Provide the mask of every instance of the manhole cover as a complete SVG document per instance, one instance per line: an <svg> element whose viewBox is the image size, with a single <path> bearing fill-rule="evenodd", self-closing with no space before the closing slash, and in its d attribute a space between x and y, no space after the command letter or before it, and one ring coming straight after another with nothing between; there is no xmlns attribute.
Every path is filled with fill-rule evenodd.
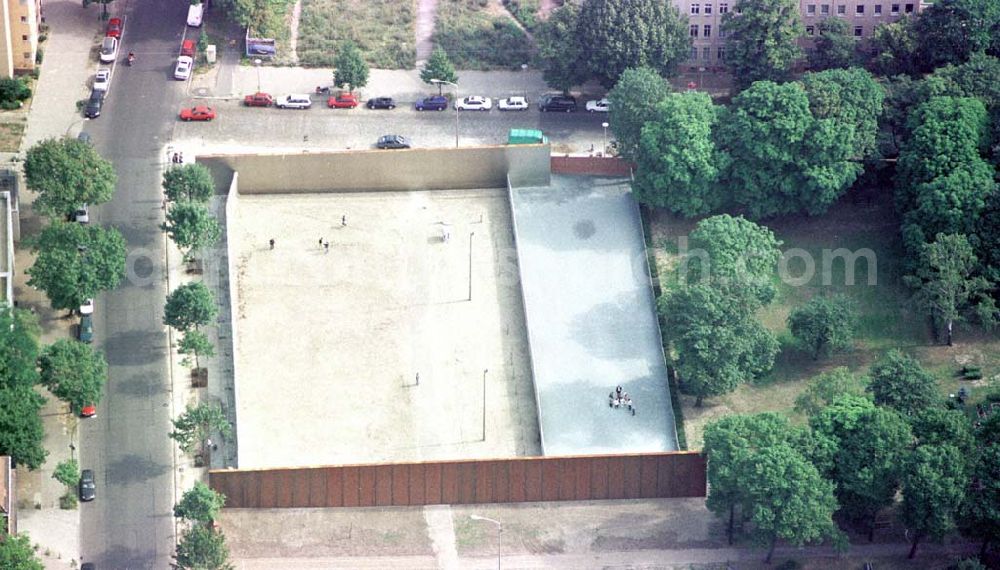
<svg viewBox="0 0 1000 570"><path fill-rule="evenodd" d="M209 90L206 88L198 88L194 90L194 93L199 96L206 96L210 94Z"/></svg>
<svg viewBox="0 0 1000 570"><path fill-rule="evenodd" d="M577 237L582 240L588 239L596 233L596 226L592 220L584 220L576 223L574 226L574 232Z"/></svg>

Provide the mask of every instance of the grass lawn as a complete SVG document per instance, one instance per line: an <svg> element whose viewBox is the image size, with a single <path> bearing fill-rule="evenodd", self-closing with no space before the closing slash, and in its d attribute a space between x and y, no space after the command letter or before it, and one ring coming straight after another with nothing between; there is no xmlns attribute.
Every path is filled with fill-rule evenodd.
<svg viewBox="0 0 1000 570"><path fill-rule="evenodd" d="M761 321L778 335L782 349L770 374L725 396L707 399L701 408L694 407L694 398L683 396L683 409L689 449L700 449L704 424L726 414L771 411L783 412L796 421L806 420L793 412L794 400L806 386L806 380L823 371L842 365L862 375L874 360L890 348L899 348L915 357L938 378L942 394L954 393L960 384L972 388L974 398L982 393L990 378L1000 373L1000 336L975 329L962 328L956 334L953 348L934 344L926 319L911 306L908 291L901 282L899 224L890 204L871 206L855 205L844 199L825 215L816 217L792 216L769 220L765 223L783 243L782 250L787 253L794 248L809 255L815 262L814 276L802 285L776 280L778 293L773 303L760 312ZM859 321L855 345L852 350L817 361L795 346L785 323L788 313L813 295L842 294L854 300L858 307ZM661 280L665 287L670 287L670 266L677 261L677 238L688 234L697 222L677 218L658 211L652 221L653 242ZM853 286L849 282L844 260L831 257L829 253L838 248L845 248L855 253L870 250L876 263L871 268L875 283L869 286L869 267L862 256L855 263ZM986 380L960 383L956 371L966 362L982 368ZM800 255L789 259L787 275L805 279L806 263ZM833 261L824 269L824 250Z"/></svg>
<svg viewBox="0 0 1000 570"><path fill-rule="evenodd" d="M298 33L297 53L302 64L316 66L332 66L336 49L342 41L350 39L357 44L371 67L379 69L412 69L415 65L415 6L413 0L303 0Z"/></svg>
<svg viewBox="0 0 1000 570"><path fill-rule="evenodd" d="M494 69L520 69L520 65L531 60L532 45L522 29L496 0L438 0L434 40L435 45L444 48L457 69L489 70Z"/></svg>
<svg viewBox="0 0 1000 570"><path fill-rule="evenodd" d="M6 113L0 116L0 152L15 152L19 151L21 142L26 126L26 120L22 113L14 112L18 114L8 117Z"/></svg>

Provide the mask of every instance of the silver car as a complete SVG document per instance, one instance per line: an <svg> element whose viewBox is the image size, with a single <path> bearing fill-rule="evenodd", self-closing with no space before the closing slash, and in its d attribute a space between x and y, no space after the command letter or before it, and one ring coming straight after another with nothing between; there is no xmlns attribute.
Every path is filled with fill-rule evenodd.
<svg viewBox="0 0 1000 570"><path fill-rule="evenodd" d="M113 63L116 59L118 51L118 40L113 37L105 37L102 42L100 52L100 61L104 63Z"/></svg>

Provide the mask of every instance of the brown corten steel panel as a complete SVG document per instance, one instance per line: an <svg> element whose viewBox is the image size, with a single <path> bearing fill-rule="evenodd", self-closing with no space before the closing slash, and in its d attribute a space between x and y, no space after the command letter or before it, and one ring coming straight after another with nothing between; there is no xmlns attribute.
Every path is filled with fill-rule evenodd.
<svg viewBox="0 0 1000 570"><path fill-rule="evenodd" d="M251 486L248 490L244 491L244 504L254 506L261 504L261 497L262 487L261 482L264 475L260 472L256 472L249 474L251 475L248 479Z"/></svg>
<svg viewBox="0 0 1000 570"><path fill-rule="evenodd" d="M624 483L623 462L621 457L609 457L608 474L608 499L621 499L625 498L624 487Z"/></svg>
<svg viewBox="0 0 1000 570"><path fill-rule="evenodd" d="M476 462L463 462L457 464L458 490L458 498L457 502L461 504L472 504L476 503Z"/></svg>
<svg viewBox="0 0 1000 570"><path fill-rule="evenodd" d="M507 461L499 461L494 463L494 501L498 503L503 503L510 502L511 493L510 484L510 470L512 463Z"/></svg>
<svg viewBox="0 0 1000 570"><path fill-rule="evenodd" d="M475 503L495 503L494 474L498 461L482 461L474 463L475 469Z"/></svg>
<svg viewBox="0 0 1000 570"><path fill-rule="evenodd" d="M343 467L343 505L346 507L356 507L360 505L359 497L360 481L359 483L360 473L360 468L356 466Z"/></svg>
<svg viewBox="0 0 1000 570"><path fill-rule="evenodd" d="M375 474L376 466L359 466L359 502L360 506L376 506L375 495Z"/></svg>
<svg viewBox="0 0 1000 570"><path fill-rule="evenodd" d="M392 471L393 465L379 465L374 467L375 493L375 502L376 506L389 506L393 504L392 491Z"/></svg>
<svg viewBox="0 0 1000 570"><path fill-rule="evenodd" d="M560 464L560 460L554 459L549 459L546 461L542 462L542 501L555 501L559 499L559 486L561 481Z"/></svg>
<svg viewBox="0 0 1000 570"><path fill-rule="evenodd" d="M558 472L560 476L559 489L559 495L558 499L564 501L569 500L573 500L575 497L577 470L578 462L571 458L558 460L559 466Z"/></svg>
<svg viewBox="0 0 1000 570"><path fill-rule="evenodd" d="M509 464L510 502L525 502L527 499L527 479L526 470L527 462L515 460Z"/></svg>
<svg viewBox="0 0 1000 570"><path fill-rule="evenodd" d="M641 457L640 488L640 496L643 498L651 498L656 497L657 485L657 481L658 463L656 457Z"/></svg>
<svg viewBox="0 0 1000 570"><path fill-rule="evenodd" d="M392 479L391 490L392 495L390 504L399 506L404 505L409 505L409 483L410 477L409 472L411 465L391 465L390 475Z"/></svg>
<svg viewBox="0 0 1000 570"><path fill-rule="evenodd" d="M576 500L588 500L592 498L591 491L591 467L593 462L584 458L574 459L576 472L576 484L573 496Z"/></svg>
<svg viewBox="0 0 1000 570"><path fill-rule="evenodd" d="M640 497L640 481L641 457L625 457L623 460L624 490L625 498L630 499L635 499Z"/></svg>
<svg viewBox="0 0 1000 570"><path fill-rule="evenodd" d="M292 471L293 482L292 497L292 504L296 507L310 507L310 470L302 469Z"/></svg>
<svg viewBox="0 0 1000 570"><path fill-rule="evenodd" d="M326 497L327 485L327 479L330 474L330 469L308 469L310 475L309 482L309 507L324 507L327 503Z"/></svg>
<svg viewBox="0 0 1000 570"><path fill-rule="evenodd" d="M609 499L609 459L605 457L600 458L595 458L591 463L591 498L596 499Z"/></svg>
<svg viewBox="0 0 1000 570"><path fill-rule="evenodd" d="M295 506L292 501L293 487L294 484L293 477L289 471L285 470L277 473L277 477L275 479L277 502L276 506L280 508L286 508Z"/></svg>
<svg viewBox="0 0 1000 570"><path fill-rule="evenodd" d="M425 475L427 466L420 464L409 465L408 488L409 505L421 505L426 504L426 484Z"/></svg>
<svg viewBox="0 0 1000 570"><path fill-rule="evenodd" d="M525 462L525 501L531 502L534 501L541 501L543 496L542 487L542 468L543 462L535 461Z"/></svg>
<svg viewBox="0 0 1000 570"><path fill-rule="evenodd" d="M277 486L277 482L280 472L265 471L260 473L260 504L262 508L278 507Z"/></svg>
<svg viewBox="0 0 1000 570"><path fill-rule="evenodd" d="M458 504L459 497L458 465L453 463L446 463L442 465L441 478L441 502L447 504Z"/></svg>
<svg viewBox="0 0 1000 570"><path fill-rule="evenodd" d="M327 472L326 491L327 506L332 507L340 507L344 506L344 469L340 468L329 468L324 470Z"/></svg>
<svg viewBox="0 0 1000 570"><path fill-rule="evenodd" d="M425 493L424 504L444 504L442 489L442 464L424 464L425 476Z"/></svg>

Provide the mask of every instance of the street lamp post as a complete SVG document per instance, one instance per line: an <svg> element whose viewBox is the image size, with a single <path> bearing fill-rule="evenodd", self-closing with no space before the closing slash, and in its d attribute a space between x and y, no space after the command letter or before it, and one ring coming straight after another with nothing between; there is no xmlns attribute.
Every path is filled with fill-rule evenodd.
<svg viewBox="0 0 1000 570"><path fill-rule="evenodd" d="M482 441L485 442L486 438L486 380L488 369L483 369L483 397L482 420Z"/></svg>
<svg viewBox="0 0 1000 570"><path fill-rule="evenodd" d="M498 548L497 569L501 570L502 550L502 525L501 521L473 514L474 515L470 515L470 519L480 521L484 521L492 523L496 525L498 529Z"/></svg>
<svg viewBox="0 0 1000 570"><path fill-rule="evenodd" d="M473 239L476 232L470 232L469 239L469 249L468 272L468 301L472 302L472 279L473 277L472 273L473 257Z"/></svg>
<svg viewBox="0 0 1000 570"><path fill-rule="evenodd" d="M257 92L261 92L261 75L260 71L262 63L262 60L259 58L254 59L254 64L257 70L258 87Z"/></svg>
<svg viewBox="0 0 1000 570"><path fill-rule="evenodd" d="M453 82L439 79L431 79L430 82L438 85L440 90L440 85L445 84L453 86L455 89L455 101L457 102L459 98L458 89L458 84ZM455 109L455 145L457 149L459 146L459 126L458 117L459 113L457 109Z"/></svg>
<svg viewBox="0 0 1000 570"><path fill-rule="evenodd" d="M527 100L527 82L526 71L528 67L528 63L522 63L520 67L522 72L522 79L523 95Z"/></svg>
<svg viewBox="0 0 1000 570"><path fill-rule="evenodd" d="M607 155L607 130L609 126L609 122L602 122L603 132L603 139L602 156Z"/></svg>

